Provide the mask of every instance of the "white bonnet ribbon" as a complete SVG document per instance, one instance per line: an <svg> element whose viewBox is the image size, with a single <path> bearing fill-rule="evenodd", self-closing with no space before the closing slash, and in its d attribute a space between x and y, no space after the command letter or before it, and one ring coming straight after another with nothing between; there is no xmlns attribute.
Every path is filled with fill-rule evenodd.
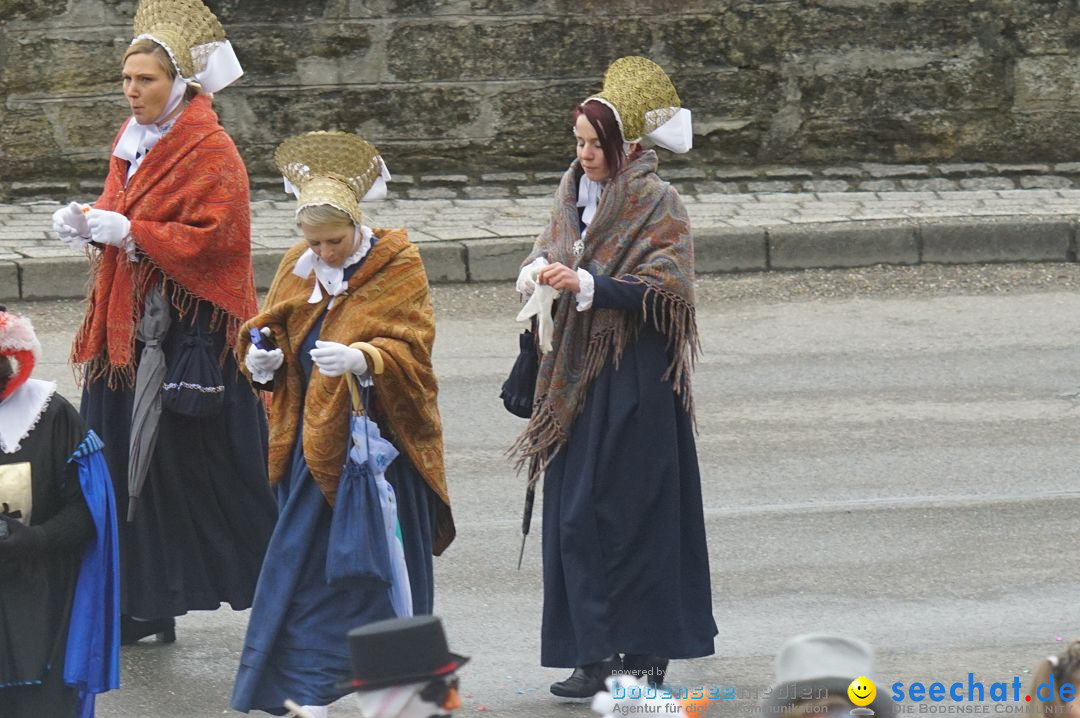
<svg viewBox="0 0 1080 718"><path fill-rule="evenodd" d="M386 165L381 156L376 157L380 167L380 174L374 181L371 187L362 199L362 201L375 201L384 199L387 195L387 184L391 178L390 173Z"/></svg>
<svg viewBox="0 0 1080 718"><path fill-rule="evenodd" d="M211 43L191 49L194 57L197 52L212 48L206 60L206 64L204 69L195 73L195 79L202 87L205 92L215 93L232 84L244 74L238 59L230 42L226 40L222 42Z"/></svg>
<svg viewBox="0 0 1080 718"><path fill-rule="evenodd" d="M691 111L685 108L680 108L668 121L653 131L644 135L656 144L675 153L680 154L687 152L692 148L693 138ZM661 110L646 112L646 118L653 112L661 112Z"/></svg>

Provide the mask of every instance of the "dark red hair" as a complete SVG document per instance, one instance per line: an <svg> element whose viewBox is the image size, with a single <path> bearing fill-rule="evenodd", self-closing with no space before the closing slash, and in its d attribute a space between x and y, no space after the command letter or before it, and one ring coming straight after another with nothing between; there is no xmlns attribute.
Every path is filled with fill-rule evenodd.
<svg viewBox="0 0 1080 718"><path fill-rule="evenodd" d="M612 109L605 104L596 100L590 100L576 106L573 112L572 121L575 125L580 116L584 115L597 134L608 170L609 176L614 176L622 167L625 156L623 149L624 140Z"/></svg>

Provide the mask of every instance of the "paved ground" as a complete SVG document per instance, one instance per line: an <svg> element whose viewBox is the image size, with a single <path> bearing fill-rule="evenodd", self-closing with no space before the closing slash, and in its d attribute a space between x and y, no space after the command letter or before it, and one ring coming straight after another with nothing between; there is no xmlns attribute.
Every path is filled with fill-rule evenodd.
<svg viewBox="0 0 1080 718"><path fill-rule="evenodd" d="M803 191L750 192L741 190L766 183L681 182L694 229L699 273L899 264L1019 261L1076 261L1076 224L1080 214L1080 189L995 189L994 178L981 178L977 185L991 189L903 191L895 180L875 180L895 189L829 192ZM368 206L369 221L376 226L405 226L419 246L433 283L499 281L515 277L520 262L548 217L551 196L507 197L482 199L394 199ZM59 206L55 201L0 205L0 300L85 296L85 261L51 237L49 215ZM299 239L293 224L293 202L259 199L252 204L252 237L257 284L266 288L284 249ZM777 189L794 185L777 181Z"/></svg>
<svg viewBox="0 0 1080 718"><path fill-rule="evenodd" d="M839 271L777 272L705 277L699 283L699 311L705 354L694 380L700 424L699 445L717 624L716 656L673 664L671 680L680 685L734 685L747 696L770 683L772 657L783 640L798 632L824 630L859 636L879 647L879 684L943 681L1028 682L1030 666L1080 632L1076 612L1080 445L1080 264L1025 264L1007 265L880 267ZM530 539L522 571L515 571L522 486L502 454L523 424L503 411L496 394L515 352L515 296L509 284L437 286L434 291L439 331L435 356L445 423L449 479L460 538L436 564L437 608L446 622L452 647L474 658L462 673L466 716L585 718L584 705L556 701L546 688L566 672L537 667L541 585L538 541ZM228 714L227 701L247 615L221 611L181 618L178 643L165 648L149 642L123 652L125 689L100 701L100 718L208 716ZM35 319L50 358L38 375L60 377L69 396L75 391L63 358L81 309L75 301L15 303ZM712 715L749 715L754 702L746 697ZM348 706L331 715L357 716Z"/></svg>

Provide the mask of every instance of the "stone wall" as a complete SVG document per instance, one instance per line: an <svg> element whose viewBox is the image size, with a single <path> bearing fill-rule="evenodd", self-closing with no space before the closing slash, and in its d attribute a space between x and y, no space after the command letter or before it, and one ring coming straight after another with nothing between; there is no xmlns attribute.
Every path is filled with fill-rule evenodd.
<svg viewBox="0 0 1080 718"><path fill-rule="evenodd" d="M646 54L668 69L695 119L697 149L687 157L665 157L665 166L702 167L770 164L820 166L862 161L885 163L986 162L1064 162L1080 157L1080 0L421 0L207 0L226 27L248 74L215 99L224 124L240 147L257 186L270 186L275 143L295 132L329 127L360 131L379 146L396 173L477 178L492 174L559 171L573 155L567 117L572 104L597 88L606 64L622 54ZM119 82L119 60L129 39L133 0L0 0L0 197L88 192L101 185L108 145L126 113Z"/></svg>

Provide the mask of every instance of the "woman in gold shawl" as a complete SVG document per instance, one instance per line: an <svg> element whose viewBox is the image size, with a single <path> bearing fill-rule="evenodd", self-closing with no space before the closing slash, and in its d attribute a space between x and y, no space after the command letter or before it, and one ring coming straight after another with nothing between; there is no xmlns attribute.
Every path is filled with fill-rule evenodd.
<svg viewBox="0 0 1080 718"><path fill-rule="evenodd" d="M589 697L603 688L606 676L622 671L662 684L669 659L711 655L715 636L700 481L693 430L690 373L698 343L694 309L693 245L687 213L674 189L657 176L657 154L638 145L644 136L675 152L690 149L690 119L664 70L643 57L625 57L611 64L602 90L573 111L578 157L563 176L549 225L522 266L517 289L532 298L526 308L539 314L540 362L531 421L515 447L522 463L530 465L530 483L544 478L543 554L544 590L541 661L544 666L575 668L571 677L550 687L559 697ZM562 293L551 305L552 289Z"/></svg>
<svg viewBox="0 0 1080 718"><path fill-rule="evenodd" d="M384 197L389 174L375 148L355 134L317 131L289 139L276 150L275 161L298 200L297 221L305 239L285 254L261 312L243 327L238 350L254 382L272 390L268 472L277 494L280 515L260 576L232 702L234 709L281 713L286 697L306 706L313 716L325 715L325 707L349 692L350 655L344 636L352 628L397 615L386 586L329 581L328 555L341 547L330 544L343 465L352 441L350 434L351 397L345 373L367 388L366 412L399 452L384 475L393 487L411 593L411 614L429 614L433 605L432 556L440 554L455 537L444 475L441 424L431 358L434 324L425 269L405 229L371 229L364 225L359 201ZM249 342L251 328L261 332L260 347Z"/></svg>

